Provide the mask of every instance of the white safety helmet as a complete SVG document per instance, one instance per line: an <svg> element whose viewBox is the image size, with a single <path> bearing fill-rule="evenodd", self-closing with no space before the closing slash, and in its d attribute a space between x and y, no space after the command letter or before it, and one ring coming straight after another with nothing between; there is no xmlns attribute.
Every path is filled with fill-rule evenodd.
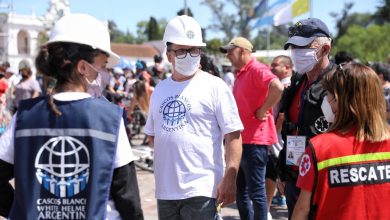
<svg viewBox="0 0 390 220"><path fill-rule="evenodd" d="M102 22L91 16L86 14L69 14L64 16L59 20L55 24L51 32L49 40L46 45L51 43L58 42L66 42L82 44L87 45L105 52L109 54L107 66L109 68L111 68L118 64L120 59L118 55L112 52L110 44L110 37L108 29L106 25Z"/></svg>
<svg viewBox="0 0 390 220"><path fill-rule="evenodd" d="M169 21L165 29L163 40L166 44L168 42L180 45L194 46L198 46L202 47L206 46L202 39L202 33L200 25L193 18L186 15L181 15L183 16L178 16Z"/></svg>

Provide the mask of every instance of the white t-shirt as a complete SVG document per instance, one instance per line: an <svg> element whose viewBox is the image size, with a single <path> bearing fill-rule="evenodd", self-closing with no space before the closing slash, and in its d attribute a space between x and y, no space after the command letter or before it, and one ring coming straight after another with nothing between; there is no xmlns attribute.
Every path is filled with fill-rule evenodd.
<svg viewBox="0 0 390 220"><path fill-rule="evenodd" d="M121 119L119 132L118 136L117 149L114 164L114 168L118 168L123 166L129 163L134 160L134 158L129 141L128 140L124 124L123 119ZM15 125L17 116L17 112L13 117L11 122L9 126L5 132L0 138L0 159L10 164L14 164L14 135ZM88 93L74 92L66 92L62 93L54 94L53 98L57 100L64 101L70 101L83 99L91 97ZM111 199L107 205L107 220L115 220L120 219L120 217L118 212L115 208L114 203Z"/></svg>
<svg viewBox="0 0 390 220"><path fill-rule="evenodd" d="M224 76L224 80L230 89L233 90L234 83L235 81L235 77L233 73L231 72L227 72Z"/></svg>
<svg viewBox="0 0 390 220"><path fill-rule="evenodd" d="M199 70L192 79L182 82L177 82L169 78L160 82L152 93L149 115L144 130L147 135L154 136L154 165L156 188L156 197L163 200L182 199L197 196L203 196L215 198L217 186L224 174L224 153L222 141L225 134L243 129L233 95L227 85L219 78Z"/></svg>

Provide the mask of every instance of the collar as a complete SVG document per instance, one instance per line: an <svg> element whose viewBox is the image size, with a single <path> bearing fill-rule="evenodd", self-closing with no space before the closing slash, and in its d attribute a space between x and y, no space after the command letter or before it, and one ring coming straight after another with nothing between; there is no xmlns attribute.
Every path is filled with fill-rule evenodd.
<svg viewBox="0 0 390 220"><path fill-rule="evenodd" d="M90 94L82 92L60 92L62 93L57 93L53 95L53 97L55 100L62 101L72 101L79 100L87 98L90 98L91 96Z"/></svg>
<svg viewBox="0 0 390 220"><path fill-rule="evenodd" d="M237 73L237 77L242 74L246 72L248 72L248 70L252 63L255 62L255 58L253 58L243 66Z"/></svg>

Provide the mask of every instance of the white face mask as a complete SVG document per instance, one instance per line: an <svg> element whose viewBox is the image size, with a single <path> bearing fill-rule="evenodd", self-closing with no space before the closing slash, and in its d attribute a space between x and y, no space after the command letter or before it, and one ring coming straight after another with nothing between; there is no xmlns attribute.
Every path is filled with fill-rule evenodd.
<svg viewBox="0 0 390 220"><path fill-rule="evenodd" d="M176 71L182 75L186 76L190 76L194 75L197 70L199 69L200 61L200 56L196 57L191 57L188 53L186 57L182 59L177 59L179 58L175 57L175 63L174 67Z"/></svg>
<svg viewBox="0 0 390 220"><path fill-rule="evenodd" d="M316 54L317 49L313 48L305 49L298 49L294 48L296 49L291 49L291 58L298 74L304 74L312 70L317 63L318 61Z"/></svg>
<svg viewBox="0 0 390 220"><path fill-rule="evenodd" d="M335 118L335 114L334 113L329 102L328 101L327 96L325 96L321 105L321 108L326 120L327 121L331 123L333 123Z"/></svg>
<svg viewBox="0 0 390 220"><path fill-rule="evenodd" d="M98 97L102 96L102 92L104 88L102 88L102 75L108 75L108 73L107 72L102 70L98 70L92 65L88 63L89 65L93 70L97 72L97 77L91 82L86 76L85 78L88 83L88 86L87 91L90 95L94 97Z"/></svg>

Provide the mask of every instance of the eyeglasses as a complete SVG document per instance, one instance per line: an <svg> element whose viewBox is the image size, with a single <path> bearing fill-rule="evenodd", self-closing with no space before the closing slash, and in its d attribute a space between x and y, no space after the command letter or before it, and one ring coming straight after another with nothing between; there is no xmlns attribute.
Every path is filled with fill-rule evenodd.
<svg viewBox="0 0 390 220"><path fill-rule="evenodd" d="M168 51L172 51L174 52L176 57L179 59L184 59L187 55L187 53L190 54L191 57L196 57L200 56L200 55L202 51L200 48L191 48L189 49L181 49L175 50L171 49Z"/></svg>
<svg viewBox="0 0 390 220"><path fill-rule="evenodd" d="M288 37L290 38L297 35L299 36L306 37L311 37L316 33L321 33L328 37L329 37L327 33L326 33L320 29L316 28L314 28L311 26L299 24L297 24L288 28Z"/></svg>

